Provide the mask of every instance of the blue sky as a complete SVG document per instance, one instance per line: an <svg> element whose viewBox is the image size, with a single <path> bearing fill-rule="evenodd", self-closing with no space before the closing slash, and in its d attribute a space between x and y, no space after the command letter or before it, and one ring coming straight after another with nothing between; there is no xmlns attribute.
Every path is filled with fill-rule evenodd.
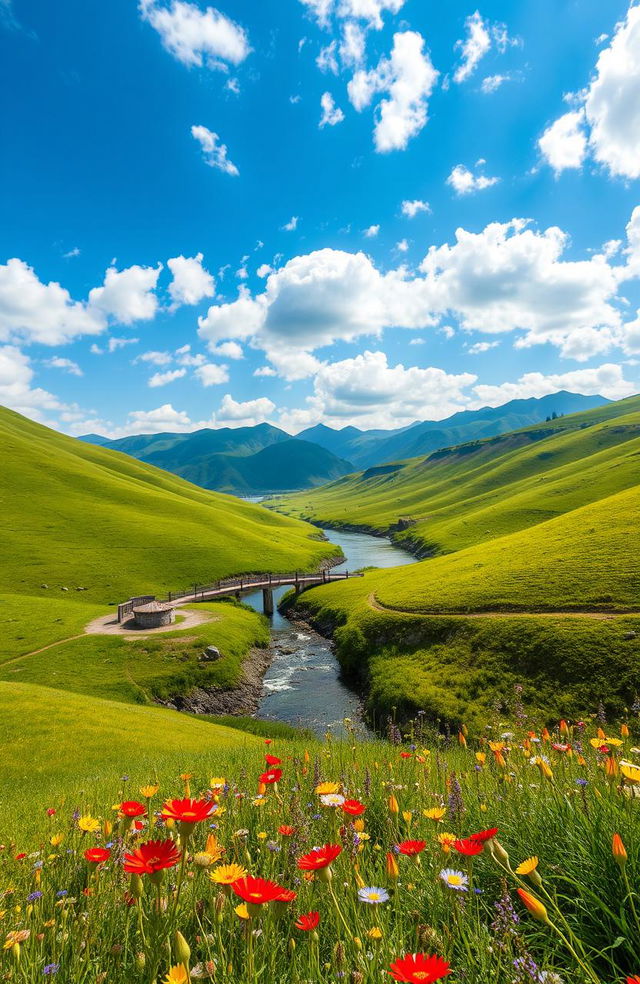
<svg viewBox="0 0 640 984"><path fill-rule="evenodd" d="M640 7L625 0L452 0L446 5L417 0L224 0L214 9L201 0L115 0L98 5L81 0L0 0L0 70L3 89L0 252L0 402L73 435L93 431L111 435L271 421L293 432L322 420L331 426L394 427L474 407L566 389L618 398L640 390L640 208Z"/></svg>

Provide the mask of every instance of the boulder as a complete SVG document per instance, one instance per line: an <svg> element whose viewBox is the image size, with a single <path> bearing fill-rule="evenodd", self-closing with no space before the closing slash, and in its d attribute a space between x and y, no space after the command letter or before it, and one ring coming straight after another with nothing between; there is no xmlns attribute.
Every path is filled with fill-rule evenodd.
<svg viewBox="0 0 640 984"><path fill-rule="evenodd" d="M200 657L200 662L206 662L215 661L223 657L222 655L217 647L210 645L203 652Z"/></svg>
<svg viewBox="0 0 640 984"><path fill-rule="evenodd" d="M634 631L628 631L623 634L623 638L625 641L629 641L634 639L637 637L637 633Z"/></svg>

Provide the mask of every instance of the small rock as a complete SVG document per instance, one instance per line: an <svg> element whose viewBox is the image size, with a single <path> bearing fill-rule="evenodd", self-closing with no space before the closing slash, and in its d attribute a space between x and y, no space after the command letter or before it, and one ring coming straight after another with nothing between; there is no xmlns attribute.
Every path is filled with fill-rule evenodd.
<svg viewBox="0 0 640 984"><path fill-rule="evenodd" d="M221 658L222 655L217 647L211 645L206 648L199 658L201 662L215 661Z"/></svg>
<svg viewBox="0 0 640 984"><path fill-rule="evenodd" d="M43 583L40 587L42 588L40 589L48 590L49 588L49 586L48 585Z"/></svg>
<svg viewBox="0 0 640 984"><path fill-rule="evenodd" d="M628 631L623 634L623 638L625 641L629 641L634 639L637 637L637 633L634 631Z"/></svg>
<svg viewBox="0 0 640 984"><path fill-rule="evenodd" d="M61 591L66 592L70 591L69 590L68 587L61 587Z"/></svg>

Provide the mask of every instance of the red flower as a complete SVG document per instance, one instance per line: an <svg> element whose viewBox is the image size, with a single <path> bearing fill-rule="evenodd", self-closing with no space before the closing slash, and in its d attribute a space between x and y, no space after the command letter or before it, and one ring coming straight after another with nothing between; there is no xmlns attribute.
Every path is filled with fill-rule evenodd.
<svg viewBox="0 0 640 984"><path fill-rule="evenodd" d="M437 955L428 956L420 953L407 955L397 960L392 964L389 972L394 979L405 984L430 984L451 973L449 964Z"/></svg>
<svg viewBox="0 0 640 984"><path fill-rule="evenodd" d="M342 805L342 809L346 814L354 816L361 816L366 810L366 806L357 800L345 800Z"/></svg>
<svg viewBox="0 0 640 984"><path fill-rule="evenodd" d="M275 756L269 754L265 754L265 759L266 763L270 766L275 766L281 764L281 759Z"/></svg>
<svg viewBox="0 0 640 984"><path fill-rule="evenodd" d="M470 835L469 840L476 841L483 844L489 840L494 838L498 833L498 828L493 828L485 830Z"/></svg>
<svg viewBox="0 0 640 984"><path fill-rule="evenodd" d="M20 853L15 856L15 860L19 861L24 859L28 856L25 852L21 852L23 853Z"/></svg>
<svg viewBox="0 0 640 984"><path fill-rule="evenodd" d="M56 814L56 810L53 808L48 808L47 811L46 810L48 816L53 816Z"/></svg>
<svg viewBox="0 0 640 984"><path fill-rule="evenodd" d="M297 892L284 888L281 891L281 892L276 901L285 903L289 903L295 900L297 896Z"/></svg>
<svg viewBox="0 0 640 984"><path fill-rule="evenodd" d="M173 840L168 839L163 841L149 841L142 844L132 853L124 855L124 870L129 873L152 875L164 869L174 867L181 860L181 855Z"/></svg>
<svg viewBox="0 0 640 984"><path fill-rule="evenodd" d="M272 881L252 876L247 876L244 878L240 879L232 884L232 888L236 895L249 904L260 905L274 901L279 900L284 890L283 888Z"/></svg>
<svg viewBox="0 0 640 984"><path fill-rule="evenodd" d="M88 863L97 865L106 862L109 858L111 853L109 849L97 847L89 848L84 851L84 856Z"/></svg>
<svg viewBox="0 0 640 984"><path fill-rule="evenodd" d="M315 911L311 911L311 912L301 915L295 923L296 928L306 932L315 930L319 924L320 918L319 912Z"/></svg>
<svg viewBox="0 0 640 984"><path fill-rule="evenodd" d="M632 976L628 976L626 979L626 984L640 984L640 975L636 975Z"/></svg>
<svg viewBox="0 0 640 984"><path fill-rule="evenodd" d="M328 867L339 856L342 851L342 846L327 844L320 848L316 848L309 853L299 858L297 862L298 868L302 870L313 871Z"/></svg>
<svg viewBox="0 0 640 984"><path fill-rule="evenodd" d="M474 838L469 838L465 839L457 839L452 845L457 852L465 856L474 856L480 854L484 850L483 842Z"/></svg>
<svg viewBox="0 0 640 984"><path fill-rule="evenodd" d="M146 814L146 809L144 805L136 801L125 801L120 803L119 810L122 815L128 818L135 818Z"/></svg>
<svg viewBox="0 0 640 984"><path fill-rule="evenodd" d="M282 770L278 769L272 769L268 771L263 773L259 778L259 782L266 784L271 784L279 782L281 778L282 774Z"/></svg>
<svg viewBox="0 0 640 984"><path fill-rule="evenodd" d="M295 828L291 826L287 825L280 825L277 832L283 836L292 836L295 832Z"/></svg>
<svg viewBox="0 0 640 984"><path fill-rule="evenodd" d="M421 840L415 841L404 841L398 845L398 852L407 856L415 856L422 852L426 846L426 842Z"/></svg>
<svg viewBox="0 0 640 984"><path fill-rule="evenodd" d="M265 739L264 740L264 744L269 745L272 743L272 739L268 738L267 738Z"/></svg>
<svg viewBox="0 0 640 984"><path fill-rule="evenodd" d="M408 752L401 752L400 754L402 758L407 759L412 757L412 753Z"/></svg>
<svg viewBox="0 0 640 984"><path fill-rule="evenodd" d="M215 809L215 804L208 800L200 800L185 798L168 801L164 804L161 815L163 819L171 819L182 823L193 824L207 819Z"/></svg>

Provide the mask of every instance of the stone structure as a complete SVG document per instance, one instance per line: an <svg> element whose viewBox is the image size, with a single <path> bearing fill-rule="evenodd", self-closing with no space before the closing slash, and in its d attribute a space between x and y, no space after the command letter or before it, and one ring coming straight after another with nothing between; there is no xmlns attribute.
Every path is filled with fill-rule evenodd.
<svg viewBox="0 0 640 984"><path fill-rule="evenodd" d="M146 604L134 607L133 609L134 621L139 628L150 629L162 627L169 625L175 622L175 606L170 603L162 603L154 600Z"/></svg>

